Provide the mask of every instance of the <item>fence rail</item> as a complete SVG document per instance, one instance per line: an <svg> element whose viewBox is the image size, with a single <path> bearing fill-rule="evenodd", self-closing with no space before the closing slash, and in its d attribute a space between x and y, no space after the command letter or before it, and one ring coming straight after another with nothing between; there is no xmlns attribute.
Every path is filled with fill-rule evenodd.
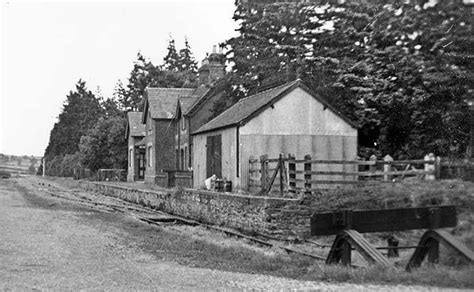
<svg viewBox="0 0 474 292"><path fill-rule="evenodd" d="M441 163L441 179L460 179L474 182L474 160L460 159L443 159Z"/></svg>
<svg viewBox="0 0 474 292"><path fill-rule="evenodd" d="M441 159L431 154L422 159L410 160L394 160L388 155L382 160L378 160L374 157L367 161L363 160L325 160L313 159L309 154L302 159L298 159L294 156L281 154L279 158L268 158L265 154L258 159L253 157L249 158L249 185L251 191L261 191L267 193L278 191L282 196L286 193L294 193L298 191L303 191L307 193L322 189L346 185L356 185L389 182L400 180L408 176L414 176L420 179L434 180L440 178Z"/></svg>

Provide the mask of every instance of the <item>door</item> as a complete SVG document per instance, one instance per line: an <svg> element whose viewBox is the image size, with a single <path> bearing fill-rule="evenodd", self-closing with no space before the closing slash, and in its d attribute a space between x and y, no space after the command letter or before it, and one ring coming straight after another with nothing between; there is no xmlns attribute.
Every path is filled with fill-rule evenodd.
<svg viewBox="0 0 474 292"><path fill-rule="evenodd" d="M140 149L137 154L137 158L138 172L137 177L138 175L138 180L143 180L145 176L146 163L145 158L145 151L141 149Z"/></svg>
<svg viewBox="0 0 474 292"><path fill-rule="evenodd" d="M221 157L222 150L222 146L221 135L216 135L214 136L208 136L206 145L207 149L206 158L206 177L209 177L215 174L218 178L222 178L222 155Z"/></svg>

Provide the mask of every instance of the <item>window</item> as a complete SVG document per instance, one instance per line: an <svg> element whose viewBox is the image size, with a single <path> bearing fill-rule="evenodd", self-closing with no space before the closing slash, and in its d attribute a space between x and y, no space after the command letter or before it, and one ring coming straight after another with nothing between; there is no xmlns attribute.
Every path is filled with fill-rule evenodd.
<svg viewBox="0 0 474 292"><path fill-rule="evenodd" d="M148 128L148 135L151 135L152 129L152 122L153 120L151 118L151 112L149 112L148 115L148 120L147 124Z"/></svg>
<svg viewBox="0 0 474 292"><path fill-rule="evenodd" d="M152 148L153 148L152 146L148 146L148 166L151 167L152 165Z"/></svg>
<svg viewBox="0 0 474 292"><path fill-rule="evenodd" d="M184 151L185 150L181 149L181 153L180 166L180 170L184 170L184 165L185 165L184 161L185 163Z"/></svg>
<svg viewBox="0 0 474 292"><path fill-rule="evenodd" d="M188 159L189 157L188 167L191 168L192 168L192 143L189 148L189 154Z"/></svg>
<svg viewBox="0 0 474 292"><path fill-rule="evenodd" d="M130 149L129 154L129 166L132 167L133 152L133 149Z"/></svg>
<svg viewBox="0 0 474 292"><path fill-rule="evenodd" d="M182 128L182 130L185 130L186 128L186 121L183 115L181 118Z"/></svg>
<svg viewBox="0 0 474 292"><path fill-rule="evenodd" d="M189 148L185 147L184 152L184 158L185 158L183 162L183 170L188 170L186 169L187 167L188 155L188 151L187 149Z"/></svg>
<svg viewBox="0 0 474 292"><path fill-rule="evenodd" d="M177 148L175 151L175 162L176 170L179 170L179 151Z"/></svg>

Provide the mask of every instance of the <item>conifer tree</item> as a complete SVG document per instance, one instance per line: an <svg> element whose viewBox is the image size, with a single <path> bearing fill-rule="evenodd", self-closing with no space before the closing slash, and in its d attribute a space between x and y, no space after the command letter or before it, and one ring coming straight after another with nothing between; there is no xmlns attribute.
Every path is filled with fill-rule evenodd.
<svg viewBox="0 0 474 292"><path fill-rule="evenodd" d="M103 112L99 101L90 90L88 90L84 81L79 80L74 91L70 91L66 98L62 111L59 116L57 121L54 125L50 135L49 143L45 151L45 156L47 163L46 168L48 175L63 175L62 170L62 161L65 156L75 154L79 149L78 145L82 136L86 134L89 129L92 128Z"/></svg>
<svg viewBox="0 0 474 292"><path fill-rule="evenodd" d="M191 49L191 48L188 40L186 36L185 39L184 48L179 51L179 56L178 65L179 71L180 71L187 72L185 71L196 73L197 71L197 63L194 58Z"/></svg>
<svg viewBox="0 0 474 292"><path fill-rule="evenodd" d="M163 67L165 70L172 71L180 71L179 65L180 61L180 57L176 49L175 45L175 41L170 35L170 38L167 49L167 54L164 58L164 62Z"/></svg>

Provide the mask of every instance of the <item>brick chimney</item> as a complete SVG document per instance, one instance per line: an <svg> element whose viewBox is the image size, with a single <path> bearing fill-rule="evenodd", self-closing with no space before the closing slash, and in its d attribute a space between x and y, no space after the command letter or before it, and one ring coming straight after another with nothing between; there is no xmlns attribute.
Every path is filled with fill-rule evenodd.
<svg viewBox="0 0 474 292"><path fill-rule="evenodd" d="M206 56L206 58L201 62L201 66L198 70L199 76L199 84L211 84L218 79L224 77L225 71L225 57L222 52L221 47L217 53L217 46L214 44L212 54Z"/></svg>

